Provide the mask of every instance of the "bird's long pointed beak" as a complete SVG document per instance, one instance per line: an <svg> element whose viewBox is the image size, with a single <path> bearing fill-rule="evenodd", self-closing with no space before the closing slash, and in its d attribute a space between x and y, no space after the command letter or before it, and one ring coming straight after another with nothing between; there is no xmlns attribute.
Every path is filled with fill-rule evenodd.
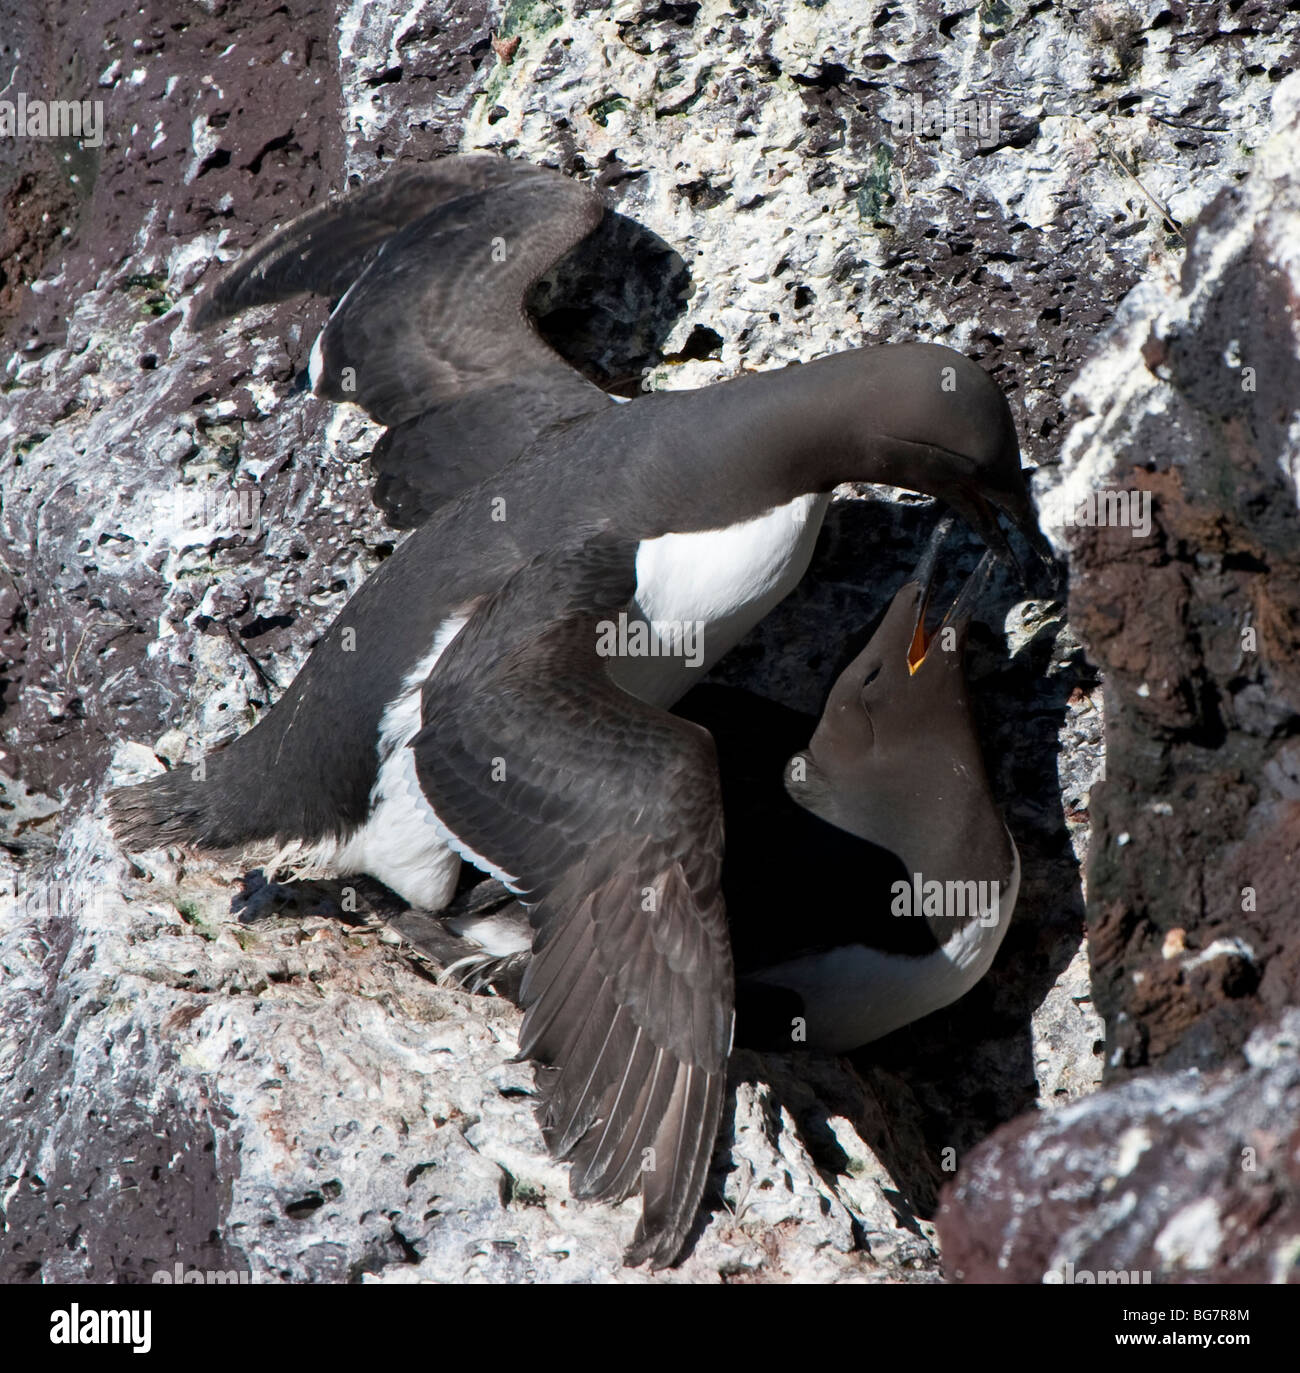
<svg viewBox="0 0 1300 1373"><path fill-rule="evenodd" d="M988 498L976 490L963 490L956 493L945 493L944 498L989 548L1015 571L1022 586L1028 591L1024 568L999 525L996 511ZM1020 528L1021 520L1008 510L1008 518Z"/></svg>
<svg viewBox="0 0 1300 1373"><path fill-rule="evenodd" d="M1036 514L1026 493L1019 491L1006 492L992 491L986 494L976 491L964 491L955 495L945 495L947 501L992 551L1014 570L1025 596L1033 595L1027 571L998 523L998 512L1002 513L1022 535L1044 567L1055 592L1061 584L1061 567L1050 545L1039 527Z"/></svg>
<svg viewBox="0 0 1300 1373"><path fill-rule="evenodd" d="M908 652L909 675L915 672L924 659L930 640L925 628L925 619L942 545L952 530L956 518L951 513L943 517L935 527L922 557L908 582L920 584L920 592Z"/></svg>
<svg viewBox="0 0 1300 1373"><path fill-rule="evenodd" d="M1063 569L1054 551L1040 527L1036 512L1025 489L1008 492L991 492L989 498L992 504L1003 513L1024 538L1045 569L1055 591L1060 587ZM1026 579L1022 569L1020 580L1024 586ZM1026 483L1031 469L1024 469Z"/></svg>
<svg viewBox="0 0 1300 1373"><path fill-rule="evenodd" d="M987 585L996 557L994 550L988 549L983 555L964 583L957 596L946 612L936 633L946 626L952 626L960 632L969 624L979 598Z"/></svg>

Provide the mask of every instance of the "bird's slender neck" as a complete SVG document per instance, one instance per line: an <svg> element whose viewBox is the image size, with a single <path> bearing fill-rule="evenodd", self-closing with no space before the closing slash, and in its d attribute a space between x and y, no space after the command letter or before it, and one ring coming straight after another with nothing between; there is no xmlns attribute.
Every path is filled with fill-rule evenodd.
<svg viewBox="0 0 1300 1373"><path fill-rule="evenodd" d="M928 877L946 881L961 873L982 880L998 880L1006 877L1012 864L1012 842L993 798L987 793L977 800L962 804L963 824L953 827L935 826L929 835L915 834L909 843L899 845L901 858L910 871L919 871Z"/></svg>
<svg viewBox="0 0 1300 1373"><path fill-rule="evenodd" d="M731 407L738 435L750 453L761 457L769 478L787 500L806 493L828 491L845 480L885 480L885 459L874 438L872 408L868 402L874 350L855 350L775 372L742 376L725 384L732 389Z"/></svg>
<svg viewBox="0 0 1300 1373"><path fill-rule="evenodd" d="M653 510L678 506L669 492L689 493L694 528L707 528L754 517L809 493L826 492L844 480L892 481L882 455L878 465L869 411L858 383L869 371L869 361L861 350L771 372L745 375L696 391L646 398L646 403L657 407L656 461L634 474L636 497ZM636 403L615 419L633 425Z"/></svg>
<svg viewBox="0 0 1300 1373"><path fill-rule="evenodd" d="M977 802L961 806L962 824L956 827L935 826L930 838L910 835L900 854L913 889L906 896L909 914L926 918L939 942L944 943L966 920L979 919L981 924L998 927L1008 918L1016 897L1018 863L1014 845L990 793Z"/></svg>
<svg viewBox="0 0 1300 1373"><path fill-rule="evenodd" d="M987 903L991 897L1008 916L1015 897L1017 855L981 767L954 754L940 769L918 763L903 776L878 776L865 794L860 787L837 786L831 776L795 795L802 805L833 825L892 851L902 863L912 888L906 895L906 914L926 917L941 944L967 919L981 915L971 898ZM922 824L899 823L899 818L926 812L930 822ZM924 801L919 803L917 789L924 785Z"/></svg>

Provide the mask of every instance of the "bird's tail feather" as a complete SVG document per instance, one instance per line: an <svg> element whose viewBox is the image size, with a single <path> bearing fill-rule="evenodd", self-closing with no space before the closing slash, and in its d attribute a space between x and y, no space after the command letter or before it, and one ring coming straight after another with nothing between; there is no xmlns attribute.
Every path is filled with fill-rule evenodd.
<svg viewBox="0 0 1300 1373"><path fill-rule="evenodd" d="M256 835L256 818L240 807L237 814L220 783L220 754L214 754L193 765L182 765L147 782L115 790L108 798L109 820L116 837L127 849L138 850L176 846L219 851L240 846Z"/></svg>

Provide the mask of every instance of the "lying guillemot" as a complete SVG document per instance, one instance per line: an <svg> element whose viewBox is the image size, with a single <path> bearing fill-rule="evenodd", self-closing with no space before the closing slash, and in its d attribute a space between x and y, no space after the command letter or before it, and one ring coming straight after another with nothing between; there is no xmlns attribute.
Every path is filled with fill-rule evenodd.
<svg viewBox="0 0 1300 1373"><path fill-rule="evenodd" d="M985 555L936 630L923 629L938 542L899 592L865 647L838 677L806 748L788 752L806 718L761 701L739 708L732 692L705 687L683 703L683 713L712 730L718 750L727 825L727 857L724 874L737 978L738 1042L776 1050L801 1046L837 1052L858 1048L957 1000L986 973L1005 935L1019 891L1020 861L988 781L966 687L965 646L974 604L986 578L991 554ZM784 764L784 790L775 784Z"/></svg>
<svg viewBox="0 0 1300 1373"><path fill-rule="evenodd" d="M966 686L964 650L975 605L991 566L986 553L936 628L923 624L947 520L937 530L926 555L894 597L866 645L840 674L819 720L736 688L707 683L691 690L673 713L709 731L716 749L726 836L722 881L737 980L737 1043L763 1049L811 1048L839 1052L860 1047L957 1000L986 973L1006 933L1019 891L1019 858L989 784ZM499 958L469 951L465 941L483 946L526 945L527 914L513 904L451 922L463 939L443 946L451 981L509 986L527 965L528 953ZM488 881L473 893L485 905L498 884Z"/></svg>
<svg viewBox="0 0 1300 1373"><path fill-rule="evenodd" d="M411 744L419 784L456 846L518 894L533 925L532 956L522 982L519 1054L539 1062L540 1125L549 1150L572 1161L571 1189L577 1197L622 1200L640 1188L644 1211L626 1261L664 1266L679 1256L703 1192L719 1121L734 1024L734 972L723 894L724 809L714 742L707 731L620 691L597 650L598 627L626 598L635 582L635 545L600 529L576 547L552 550L515 572L447 648L423 690L423 727ZM990 908L921 912L901 954L877 926L893 918L877 908L864 911L856 938L813 947L750 971L745 983L797 996L804 1040L814 1047L843 1048L866 1042L955 999L988 969L1017 896L1019 860L988 787L966 697L962 659L978 571L934 639L924 628L925 602L939 541L935 539L921 573L899 593L873 639L837 681L807 750L791 761L786 782L800 805L899 860L922 881L998 882ZM780 834L768 852L783 853Z"/></svg>

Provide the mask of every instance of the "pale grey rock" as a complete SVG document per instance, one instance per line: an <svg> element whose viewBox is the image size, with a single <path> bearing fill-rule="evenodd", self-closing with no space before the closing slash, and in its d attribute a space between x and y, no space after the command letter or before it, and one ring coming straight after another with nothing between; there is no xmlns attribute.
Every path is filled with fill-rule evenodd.
<svg viewBox="0 0 1300 1373"><path fill-rule="evenodd" d="M144 1279L173 1260L167 1244L179 1231L189 1266L248 1267L254 1279L587 1282L653 1280L620 1264L638 1209L581 1204L568 1195L566 1168L547 1157L530 1113L531 1069L514 1061L519 1015L509 1003L441 985L391 946L379 921L351 927L322 914L243 922L229 910L232 874L210 865L104 857L112 848L98 822L87 816L63 832L59 883L7 891L0 940L6 1006L0 1064L4 1085L6 1216L12 1232L23 1237L9 1261L38 1263L45 1280ZM737 1056L735 1134L721 1199L687 1261L663 1281L716 1281L733 1278L880 1279L887 1259L934 1271L933 1245L915 1242L883 1197L889 1179L845 1116L827 1121L827 1146L844 1160L838 1175L813 1159L801 1137L802 1117L820 1109L801 1063ZM121 1188L169 1195L162 1179L136 1176L148 1161L124 1156L106 1197L85 1200L86 1240L56 1255L22 1235L43 1193L94 1155L82 1111L109 1110L128 1087L142 1110L167 1110L158 1132L173 1142L189 1119L222 1134L210 1185L221 1192L220 1245L203 1257L180 1215L166 1234L153 1233L122 1203ZM21 1094L33 1083L49 1083L61 1108L55 1121L22 1110ZM132 1246L108 1259L96 1226L116 1219ZM68 946L54 955L44 931L72 916L76 929ZM831 1064L819 1071L838 1086L852 1079Z"/></svg>

